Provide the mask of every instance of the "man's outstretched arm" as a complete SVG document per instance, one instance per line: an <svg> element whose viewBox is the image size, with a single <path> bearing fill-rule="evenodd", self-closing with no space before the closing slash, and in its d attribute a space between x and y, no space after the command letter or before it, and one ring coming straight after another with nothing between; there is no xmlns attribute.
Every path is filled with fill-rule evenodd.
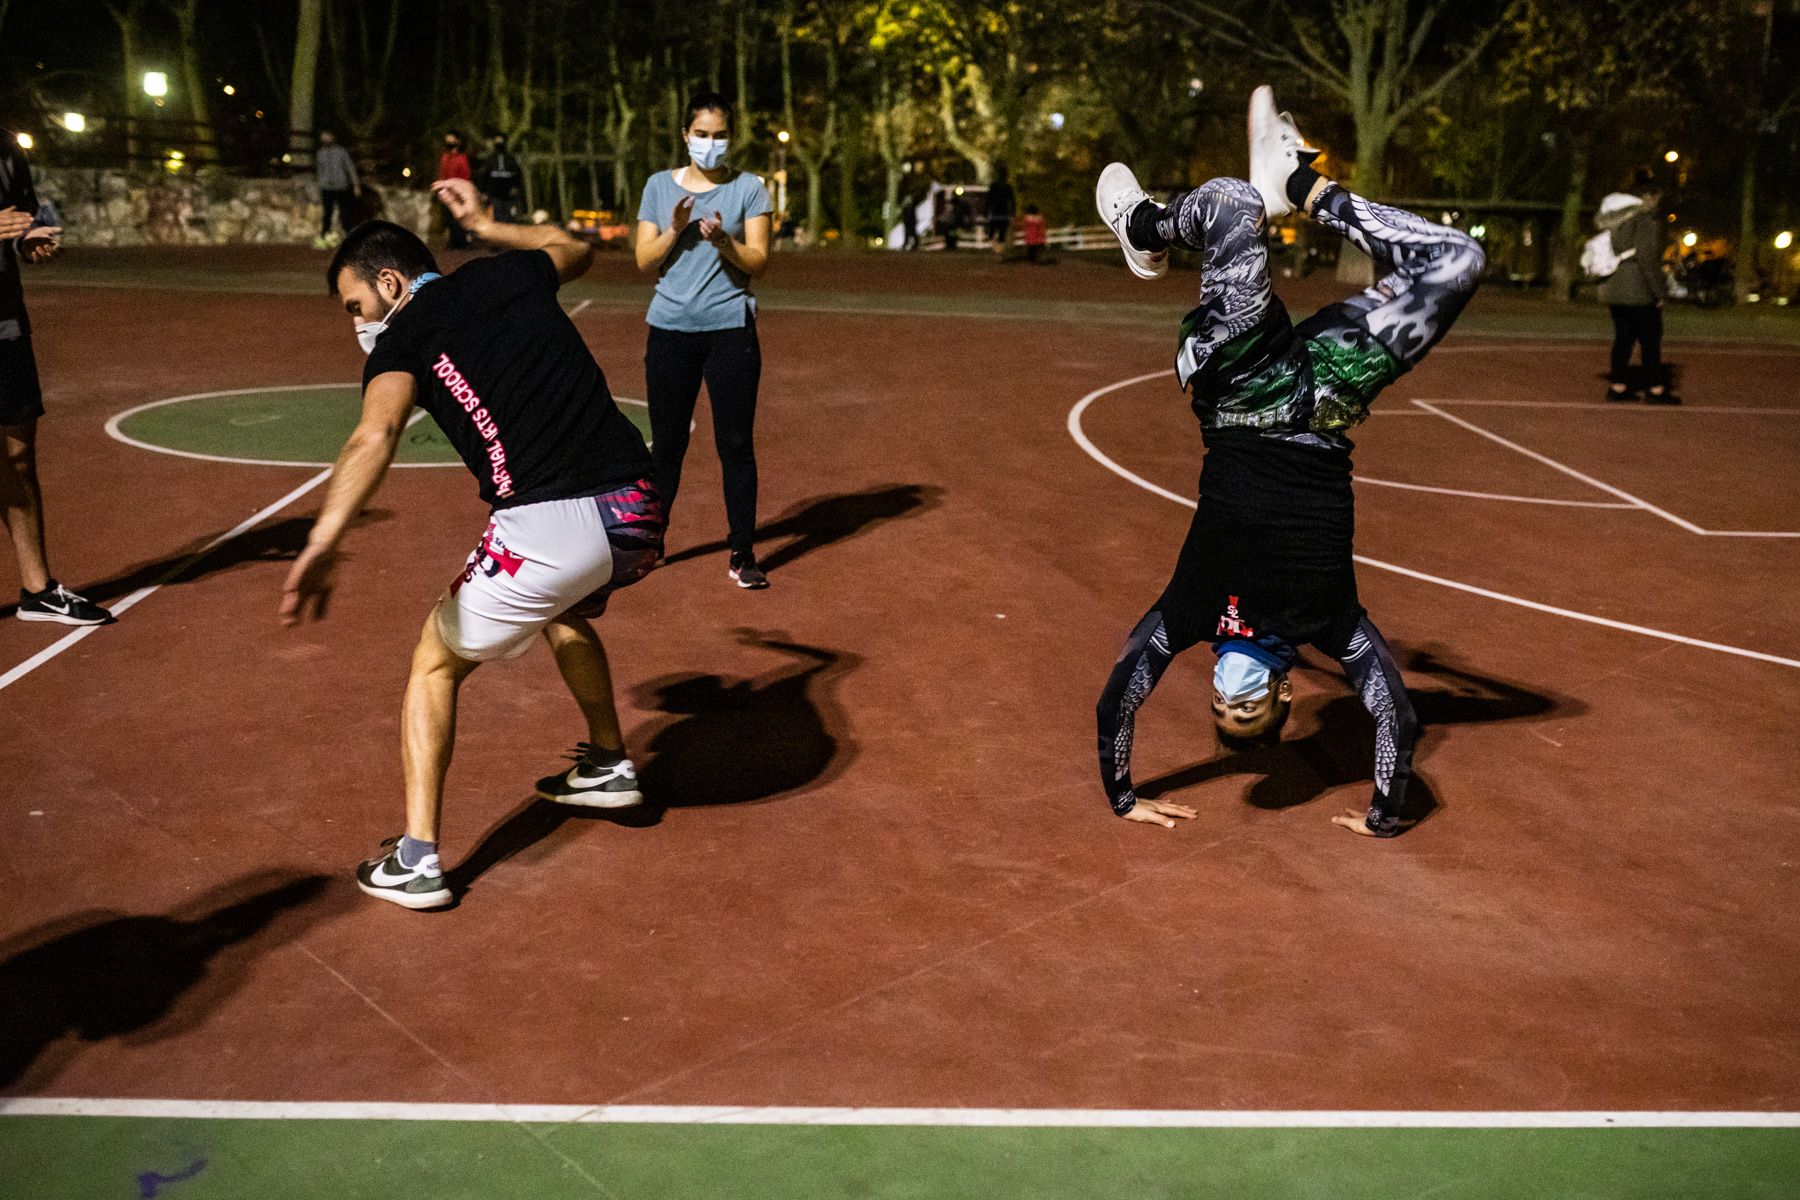
<svg viewBox="0 0 1800 1200"><path fill-rule="evenodd" d="M1334 822L1367 836L1394 837L1414 822L1402 818L1407 787L1412 775L1412 757L1418 722L1408 698L1400 670L1379 630L1365 617L1361 619L1344 656L1339 662L1376 724L1374 755L1374 793L1367 813L1351 810L1332 818Z"/></svg>
<svg viewBox="0 0 1800 1200"><path fill-rule="evenodd" d="M432 185L433 192L457 222L471 235L490 245L509 250L543 250L553 260L561 283L568 283L586 273L594 260L594 247L552 224L536 225L517 225L493 221L490 210L473 184L466 180L440 180Z"/></svg>
<svg viewBox="0 0 1800 1200"><path fill-rule="evenodd" d="M323 619L329 599L339 542L379 487L394 456L414 402L415 384L411 375L401 372L386 372L378 376L365 388L363 414L335 462L323 507L283 586L279 615L284 625L298 624L309 601L313 604L314 619Z"/></svg>

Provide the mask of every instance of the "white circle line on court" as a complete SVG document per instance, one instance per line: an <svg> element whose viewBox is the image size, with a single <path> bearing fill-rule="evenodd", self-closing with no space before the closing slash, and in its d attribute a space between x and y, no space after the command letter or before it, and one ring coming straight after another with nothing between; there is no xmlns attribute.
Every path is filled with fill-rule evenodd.
<svg viewBox="0 0 1800 1200"><path fill-rule="evenodd" d="M217 398L295 392L362 388L360 382L242 388L189 394L140 404L116 414L106 421L104 428L108 435L121 443L160 454L210 462L269 467L311 468L332 467L332 462L261 459L211 454L173 448L137 439L123 432L122 422L140 413L165 406ZM390 468L411 469L436 469L465 466L459 458L444 462L391 463ZM614 396L615 403L647 408L647 402L638 399Z"/></svg>
<svg viewBox="0 0 1800 1200"><path fill-rule="evenodd" d="M1609 1111L1567 1110L1515 1111L1228 1110L707 1106L366 1102L316 1102L0 1097L0 1116L64 1116L228 1120L389 1120L498 1122L521 1124L682 1124L822 1126L929 1126L1006 1128L1339 1129L1800 1128L1800 1113L1776 1111Z"/></svg>
<svg viewBox="0 0 1800 1200"><path fill-rule="evenodd" d="M1355 554L1357 563L1431 584L1568 619L1707 650L1799 669L1800 660L1687 636L1546 604ZM1164 370L1138 375L1091 391L1072 406L1067 419L1068 432L1080 448L1103 467L1140 488L1191 509L1197 507L1197 502L1139 476L1105 454L1084 432L1081 419L1086 410L1100 398L1133 385L1168 374Z"/></svg>

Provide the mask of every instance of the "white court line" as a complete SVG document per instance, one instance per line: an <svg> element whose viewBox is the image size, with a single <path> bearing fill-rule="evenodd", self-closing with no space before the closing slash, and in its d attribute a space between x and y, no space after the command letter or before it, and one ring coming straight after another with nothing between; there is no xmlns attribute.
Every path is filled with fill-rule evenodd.
<svg viewBox="0 0 1800 1200"><path fill-rule="evenodd" d="M1712 642L1550 605L1444 578L1356 554L1353 559L1358 563L1421 581L1560 617L1708 650L1800 669L1800 660L1773 655L1736 646ZM1087 436L1081 426L1081 416L1093 402L1110 393L1164 374L1160 371L1135 377L1096 389L1080 399L1070 411L1067 421L1068 431L1079 446L1103 467L1145 490L1191 509L1197 507L1196 501L1162 487L1132 472L1106 455Z"/></svg>
<svg viewBox="0 0 1800 1200"><path fill-rule="evenodd" d="M1625 502L1572 500L1522 496L1458 489L1385 480L1359 474L1355 478L1358 485L1374 485L1407 490L1487 500L1569 507L1632 510L1637 506Z"/></svg>
<svg viewBox="0 0 1800 1200"><path fill-rule="evenodd" d="M1800 537L1800 531L1756 531L1708 530L1632 494L1504 437L1472 422L1444 411L1428 401L1415 399L1413 405L1553 469L1617 497L1699 536L1792 538Z"/></svg>
<svg viewBox="0 0 1800 1200"><path fill-rule="evenodd" d="M214 398L302 391L361 390L361 382L310 385L290 385L235 389L189 394L145 403L117 413L104 424L105 433L121 443L156 453L202 461L254 466L316 468L332 465L315 461L276 460L219 455L180 449L139 440L123 433L122 423L138 413L165 406ZM390 468L409 469L433 469L463 467L459 458L444 462L397 462L390 464ZM615 403L647 408L646 401L614 396ZM426 413L421 407L409 423L409 427ZM691 420L690 431L696 426Z"/></svg>
<svg viewBox="0 0 1800 1200"><path fill-rule="evenodd" d="M331 468L327 467L279 499L215 538L151 584L138 589L110 607L115 617L135 606L211 552L313 490L330 478ZM13 684L104 626L78 627L0 676L0 691Z"/></svg>
<svg viewBox="0 0 1800 1200"><path fill-rule="evenodd" d="M1800 408L1788 407L1660 405L1576 401L1514 400L1463 398L1454 400L1436 399L1430 403L1463 407L1591 410L1618 413L1689 415L1724 414L1793 416L1800 413ZM1389 410L1371 415L1400 415Z"/></svg>
<svg viewBox="0 0 1800 1200"><path fill-rule="evenodd" d="M592 299L587 299L581 301L568 311L567 315L572 319L594 303Z"/></svg>
<svg viewBox="0 0 1800 1200"><path fill-rule="evenodd" d="M49 1098L0 1098L0 1116L71 1116L179 1119L385 1120L584 1124L666 1124L1043 1128L1423 1129L1428 1128L1522 1129L1614 1128L1800 1128L1800 1113L1740 1111L1573 1111L1161 1110L1094 1109L517 1105L385 1102L284 1102Z"/></svg>

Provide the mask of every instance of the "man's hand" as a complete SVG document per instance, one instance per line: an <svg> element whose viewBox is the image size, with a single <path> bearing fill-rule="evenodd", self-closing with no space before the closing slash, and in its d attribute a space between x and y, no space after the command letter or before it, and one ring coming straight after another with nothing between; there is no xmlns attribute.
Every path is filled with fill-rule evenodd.
<svg viewBox="0 0 1800 1200"><path fill-rule="evenodd" d="M723 249L730 247L732 239L725 229L722 214L716 210L712 217L701 219L699 226L702 236L716 247Z"/></svg>
<svg viewBox="0 0 1800 1200"><path fill-rule="evenodd" d="M1175 827L1175 819L1192 819L1198 816L1197 810L1182 805L1139 798L1132 809L1123 815L1124 819L1135 822L1155 824L1168 828Z"/></svg>
<svg viewBox="0 0 1800 1200"><path fill-rule="evenodd" d="M461 179L436 180L430 187L434 195L445 207L451 216L462 228L474 234L487 218L487 211L477 190L470 181Z"/></svg>
<svg viewBox="0 0 1800 1200"><path fill-rule="evenodd" d="M34 218L31 214L23 213L11 206L0 210L0 241L12 240L21 236L31 228Z"/></svg>
<svg viewBox="0 0 1800 1200"><path fill-rule="evenodd" d="M297 558L284 583L278 612L282 624L292 627L300 622L310 601L314 621L322 620L325 616L334 582L337 552L332 548L309 544Z"/></svg>
<svg viewBox="0 0 1800 1200"><path fill-rule="evenodd" d="M1392 836L1409 828L1416 823L1416 818L1410 819L1404 818L1400 819L1394 832L1389 834L1379 833L1369 827L1367 823L1368 812L1362 810L1348 809L1331 818L1332 822L1362 836L1379 838Z"/></svg>
<svg viewBox="0 0 1800 1200"><path fill-rule="evenodd" d="M678 235L682 233L691 220L695 198L690 193L678 201L673 211L670 228ZM704 220L702 226L704 232Z"/></svg>
<svg viewBox="0 0 1800 1200"><path fill-rule="evenodd" d="M19 252L26 262L34 264L47 261L55 256L60 250L60 236L63 228L46 226L31 230L20 239Z"/></svg>

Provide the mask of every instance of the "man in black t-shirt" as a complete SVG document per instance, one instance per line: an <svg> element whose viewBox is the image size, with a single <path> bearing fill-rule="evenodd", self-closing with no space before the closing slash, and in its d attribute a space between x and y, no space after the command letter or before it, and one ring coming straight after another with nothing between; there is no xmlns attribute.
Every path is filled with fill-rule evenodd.
<svg viewBox="0 0 1800 1200"><path fill-rule="evenodd" d="M652 462L641 436L615 405L597 363L557 300L557 289L592 265L592 248L554 227L494 223L468 180L434 184L439 199L467 232L504 252L440 277L426 244L399 225L371 221L346 236L327 271L328 290L341 298L368 358L362 415L336 463L321 513L284 586L280 614L291 626L309 606L321 617L333 583L338 543L381 483L416 404L432 416L470 470L492 514L478 545L427 619L414 658L402 714L407 823L405 836L356 871L363 892L413 909L452 903L437 854L439 817L461 683L481 662L521 655L541 632L588 723L588 740L577 745L575 767L538 782L539 795L559 803L616 809L642 802L633 765L625 756L604 649L586 618L600 615L611 592L647 574L662 552L663 511L649 478Z"/></svg>
<svg viewBox="0 0 1800 1200"><path fill-rule="evenodd" d="M1176 655L1204 641L1216 650L1212 718L1226 748L1277 741L1292 704L1288 675L1302 646L1311 645L1338 661L1375 721L1374 790L1369 808L1336 815L1333 821L1360 834L1388 838L1401 832L1416 723L1398 666L1358 600L1353 559L1354 523L1350 429L1364 419L1376 395L1435 346L1475 291L1485 258L1477 243L1461 232L1356 196L1311 170L1316 156L1266 87L1257 88L1250 104L1251 179L1215 179L1163 206L1150 201L1123 163L1107 167L1095 197L1135 273L1149 279L1165 271L1168 247L1177 244L1202 255L1201 303L1182 324L1176 371L1202 424L1206 447L1195 517L1168 586L1132 632L1097 706L1101 778L1114 812L1129 819L1168 826L1197 814L1187 806L1137 797L1130 776L1136 713ZM1366 291L1294 325L1272 290L1264 240L1268 220L1298 210L1343 235L1391 272Z"/></svg>
<svg viewBox="0 0 1800 1200"><path fill-rule="evenodd" d="M64 588L50 575L46 548L42 493L36 467L37 422L44 408L20 274L21 263L45 263L58 252L60 228L37 222L39 204L27 159L11 131L0 130L0 522L6 526L20 571L21 594L16 616L21 620L85 626L109 623L113 618L107 610Z"/></svg>

